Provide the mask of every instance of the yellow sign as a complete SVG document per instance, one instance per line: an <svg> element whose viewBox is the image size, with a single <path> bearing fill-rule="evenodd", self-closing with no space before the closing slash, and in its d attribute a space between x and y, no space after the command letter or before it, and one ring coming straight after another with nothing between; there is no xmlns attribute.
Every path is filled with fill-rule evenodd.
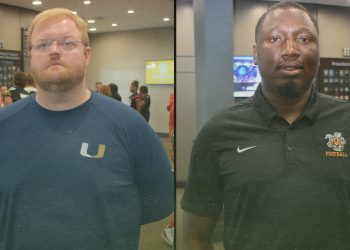
<svg viewBox="0 0 350 250"><path fill-rule="evenodd" d="M146 72L145 83L148 84L174 84L174 60L165 60L161 61L147 61L146 64Z"/></svg>

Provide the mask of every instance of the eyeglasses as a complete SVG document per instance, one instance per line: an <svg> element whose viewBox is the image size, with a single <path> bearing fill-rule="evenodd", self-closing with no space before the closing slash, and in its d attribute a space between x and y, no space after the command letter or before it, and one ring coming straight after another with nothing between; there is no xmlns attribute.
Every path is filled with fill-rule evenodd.
<svg viewBox="0 0 350 250"><path fill-rule="evenodd" d="M82 42L78 41L68 40L70 39L66 39L62 40L56 40L48 41L44 40L34 44L32 46L33 49L40 52L47 52L51 49L54 42L56 42L56 45L64 51L68 52L71 51L72 51L82 44Z"/></svg>

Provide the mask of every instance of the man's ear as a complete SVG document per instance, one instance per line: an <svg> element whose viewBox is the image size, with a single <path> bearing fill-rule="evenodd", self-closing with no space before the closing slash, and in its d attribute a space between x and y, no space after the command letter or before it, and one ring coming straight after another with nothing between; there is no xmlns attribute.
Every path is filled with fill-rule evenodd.
<svg viewBox="0 0 350 250"><path fill-rule="evenodd" d="M86 60L86 66L88 66L91 60L92 50L91 52L91 47L85 47L84 51L84 55Z"/></svg>
<svg viewBox="0 0 350 250"><path fill-rule="evenodd" d="M258 65L257 56L257 47L255 43L253 46L253 52L254 64L257 65Z"/></svg>

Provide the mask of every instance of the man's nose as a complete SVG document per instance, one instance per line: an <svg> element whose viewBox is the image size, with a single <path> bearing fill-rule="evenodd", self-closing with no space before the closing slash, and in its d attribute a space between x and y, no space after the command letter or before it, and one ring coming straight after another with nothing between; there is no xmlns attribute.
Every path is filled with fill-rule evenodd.
<svg viewBox="0 0 350 250"><path fill-rule="evenodd" d="M298 46L297 42L293 39L287 39L284 46L283 52L283 56L286 57L297 57L301 54L299 54Z"/></svg>
<svg viewBox="0 0 350 250"><path fill-rule="evenodd" d="M59 45L57 41L52 41L50 48L50 53L61 53L61 47Z"/></svg>

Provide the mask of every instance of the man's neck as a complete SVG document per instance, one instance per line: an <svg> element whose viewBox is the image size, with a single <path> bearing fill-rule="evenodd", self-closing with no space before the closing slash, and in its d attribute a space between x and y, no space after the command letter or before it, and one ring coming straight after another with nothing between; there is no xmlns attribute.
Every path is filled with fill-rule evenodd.
<svg viewBox="0 0 350 250"><path fill-rule="evenodd" d="M79 106L85 102L89 99L91 95L91 91L87 89L85 85L79 85L73 89L66 92L60 93L55 93L49 92L38 87L37 93L35 98L37 103L41 106L49 110L56 111L62 111L72 109Z"/></svg>
<svg viewBox="0 0 350 250"><path fill-rule="evenodd" d="M310 88L298 98L294 98L292 99L283 97L277 94L272 93L266 94L269 91L263 91L263 95L267 100L270 105L274 108L276 112L280 115L290 124L292 124L295 119L301 114L305 107L308 101L311 94L312 88Z"/></svg>

